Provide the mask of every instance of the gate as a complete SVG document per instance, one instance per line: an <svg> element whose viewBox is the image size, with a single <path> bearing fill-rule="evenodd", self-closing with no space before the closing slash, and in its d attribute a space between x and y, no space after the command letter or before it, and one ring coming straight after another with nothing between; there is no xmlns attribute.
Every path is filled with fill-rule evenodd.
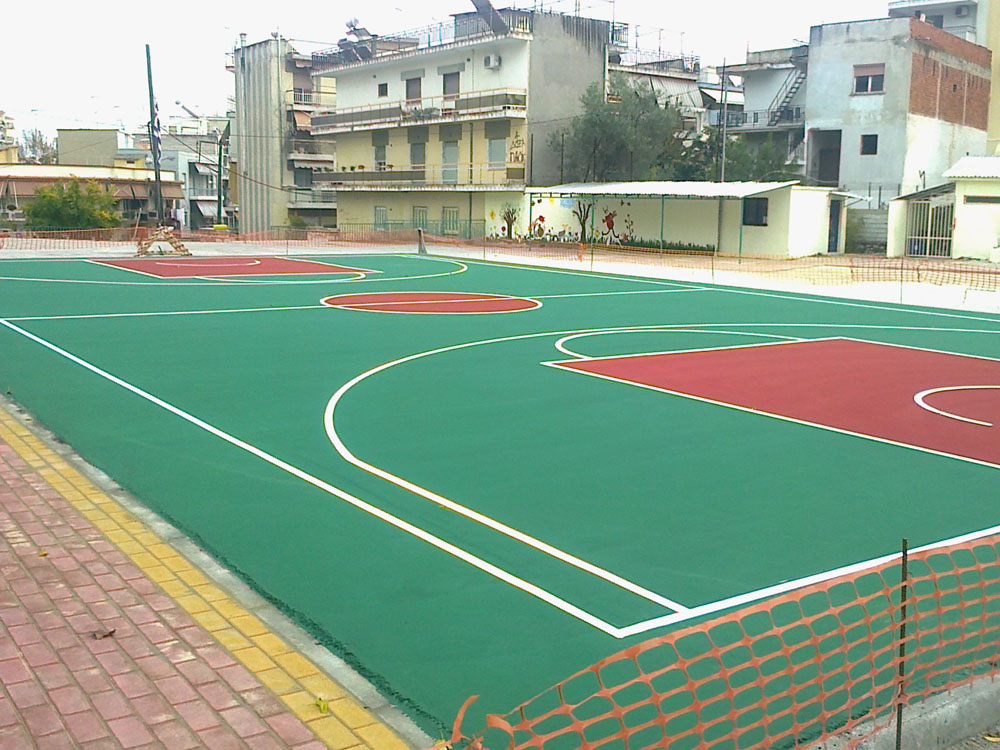
<svg viewBox="0 0 1000 750"><path fill-rule="evenodd" d="M908 256L943 257L952 257L952 238L954 226L954 193L948 194L908 201L907 218L906 252Z"/></svg>

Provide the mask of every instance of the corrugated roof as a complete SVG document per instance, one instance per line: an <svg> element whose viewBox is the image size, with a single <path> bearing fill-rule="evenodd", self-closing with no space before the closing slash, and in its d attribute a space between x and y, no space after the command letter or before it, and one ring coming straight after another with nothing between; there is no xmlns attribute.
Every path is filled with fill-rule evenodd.
<svg viewBox="0 0 1000 750"><path fill-rule="evenodd" d="M706 182L635 181L631 182L587 183L572 183L547 187L526 187L527 194L555 196L577 196L581 195L710 199L726 198L739 199L800 184L798 181L772 182L728 182L724 183Z"/></svg>
<svg viewBox="0 0 1000 750"><path fill-rule="evenodd" d="M942 175L947 179L966 178L993 178L1000 179L1000 156L966 156L961 159Z"/></svg>

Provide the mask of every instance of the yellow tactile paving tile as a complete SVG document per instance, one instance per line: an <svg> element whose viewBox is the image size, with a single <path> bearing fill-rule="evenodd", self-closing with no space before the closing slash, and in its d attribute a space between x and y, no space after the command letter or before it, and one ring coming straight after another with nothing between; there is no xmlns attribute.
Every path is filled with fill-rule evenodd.
<svg viewBox="0 0 1000 750"><path fill-rule="evenodd" d="M329 747L338 750L406 750L409 746L373 714L348 695L346 691L245 608L212 583L191 562L51 449L20 421L0 405L0 435L32 468L98 529L139 568L269 689ZM321 711L320 704L328 707L326 712Z"/></svg>

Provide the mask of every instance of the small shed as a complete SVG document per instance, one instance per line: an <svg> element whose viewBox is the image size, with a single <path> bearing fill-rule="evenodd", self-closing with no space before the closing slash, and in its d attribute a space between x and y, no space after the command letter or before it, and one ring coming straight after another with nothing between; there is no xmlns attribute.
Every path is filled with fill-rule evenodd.
<svg viewBox="0 0 1000 750"><path fill-rule="evenodd" d="M642 181L610 183L575 183L545 187L526 187L525 235L540 239L580 241L583 234L588 242L669 250L714 250L722 254L789 258L844 251L845 195L830 188L806 187L796 181L776 182L674 182Z"/></svg>
<svg viewBox="0 0 1000 750"><path fill-rule="evenodd" d="M974 157L966 156L944 173L949 182L896 198L889 207L888 255L896 257L905 255L919 257L970 258L1000 263L1000 156Z"/></svg>

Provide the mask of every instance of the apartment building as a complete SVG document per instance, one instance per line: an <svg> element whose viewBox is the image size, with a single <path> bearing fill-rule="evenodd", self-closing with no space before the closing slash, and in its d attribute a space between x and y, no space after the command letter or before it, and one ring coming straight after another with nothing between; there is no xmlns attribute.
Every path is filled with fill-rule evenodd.
<svg viewBox="0 0 1000 750"><path fill-rule="evenodd" d="M0 164L16 164L19 160L17 142L15 136L14 123L13 119L0 109Z"/></svg>
<svg viewBox="0 0 1000 750"><path fill-rule="evenodd" d="M549 145L550 134L565 128L580 108L579 99L591 83L605 81L609 64L621 65L627 39L627 26L606 21L546 12L485 7L484 12L456 13L450 23L379 37L358 26L335 48L313 55L312 74L316 81L336 81L337 111L314 114L311 127L315 139L336 139L337 170L312 175L313 182L336 190L339 225L414 223L451 235L497 214L505 203L521 204L524 186L559 183L561 176L560 150ZM689 83L697 90L696 75Z"/></svg>
<svg viewBox="0 0 1000 750"><path fill-rule="evenodd" d="M750 53L746 64L732 68L743 76L746 111L734 130L755 139L777 137L787 145L789 157L812 182L837 186L870 199L869 208L884 207L891 198L941 182L945 171L962 156L985 154L990 101L991 51L913 16L820 25L811 29L809 46Z"/></svg>
<svg viewBox="0 0 1000 750"><path fill-rule="evenodd" d="M994 51L1000 50L1000 0L889 0L888 11L890 17L917 17L954 35ZM996 154L1000 149L1000 98L990 100L987 149L989 154ZM1000 80L1000 54L994 54L992 62L992 80Z"/></svg>
<svg viewBox="0 0 1000 750"><path fill-rule="evenodd" d="M334 227L337 217L337 195L320 180L314 180L314 175L333 171L337 163L334 138L318 143L312 137L313 115L321 108L331 108L337 103L333 80L312 79L312 57L298 52L289 40L275 34L263 41L247 45L244 36L227 59L227 68L234 73L235 101L231 153L239 198L238 225L241 232L258 232L292 224Z"/></svg>

